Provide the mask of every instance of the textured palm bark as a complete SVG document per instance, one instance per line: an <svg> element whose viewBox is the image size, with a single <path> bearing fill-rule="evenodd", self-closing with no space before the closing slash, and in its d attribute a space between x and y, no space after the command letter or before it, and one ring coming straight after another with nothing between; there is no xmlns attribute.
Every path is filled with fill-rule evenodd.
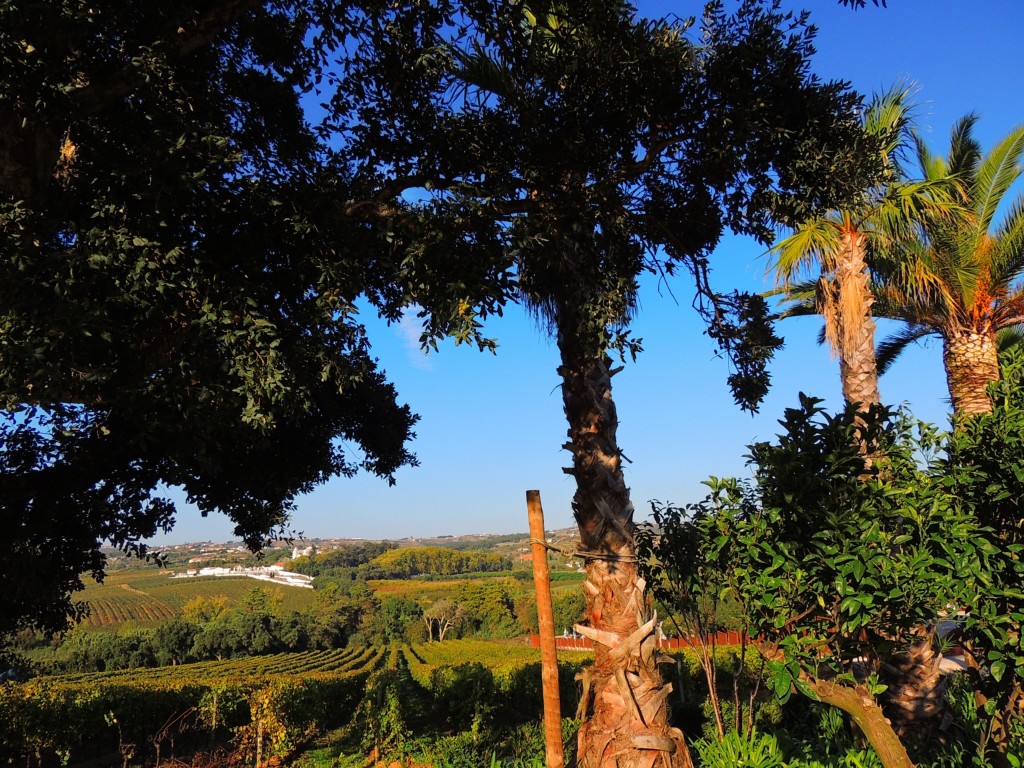
<svg viewBox="0 0 1024 768"><path fill-rule="evenodd" d="M992 758L994 768L1010 768L1013 764L1008 757L1012 744L1012 731L1014 723L1019 723L1024 717L1024 692L1019 682L1014 684L1006 705L994 715L992 725L991 738L996 751Z"/></svg>
<svg viewBox="0 0 1024 768"><path fill-rule="evenodd" d="M985 654L966 642L964 660L967 665L967 671L973 690L974 704L978 713L984 713L990 706L995 708L990 720L986 755L991 768L1013 768L1017 764L1011 762L1007 755L1013 747L1011 731L1014 723L1024 722L1024 689L1019 682L1014 682L1004 705L1000 707L990 698L992 678L988 675Z"/></svg>
<svg viewBox="0 0 1024 768"><path fill-rule="evenodd" d="M849 229L842 234L840 250L834 272L834 286L832 316L835 325L831 336L834 348L838 350L843 394L846 403L856 403L861 411L881 402L874 337L876 327L872 310L874 300L870 285L870 275L867 263L867 241L863 234ZM937 659L929 639L914 645L888 668L885 682L890 686L882 698L893 727L888 728L894 737L933 733L939 728L945 711L944 689L937 671ZM877 459L873 446L862 444L861 449L871 464ZM903 764L901 757L893 764Z"/></svg>
<svg viewBox="0 0 1024 768"><path fill-rule="evenodd" d="M870 288L870 279L866 259L866 240L862 234L852 231L843 233L840 253L835 272L837 315L839 327L835 332L839 356L843 395L846 402L860 404L861 411L880 402L875 345L875 324L872 313L873 297Z"/></svg>
<svg viewBox="0 0 1024 768"><path fill-rule="evenodd" d="M576 628L595 642L595 664L583 672L582 723L579 733L577 762L585 768L651 768L655 766L690 768L692 764L682 732L669 726L668 697L673 687L662 680L658 667L660 661L656 646L656 618L646 597L644 582L638 577L634 560L633 509L622 471L616 437L617 419L611 388L611 360L602 352L595 354L581 344L575 315L560 307L558 332L564 407L569 424L567 449L573 454L572 467L565 470L577 479L573 507L586 557L587 624Z"/></svg>
<svg viewBox="0 0 1024 768"><path fill-rule="evenodd" d="M932 741L944 738L943 721L948 709L945 698L946 680L939 670L940 657L934 650L933 638L930 636L914 644L907 652L890 661L879 670L879 681L889 686L879 697L879 702L897 734L906 742L924 745Z"/></svg>
<svg viewBox="0 0 1024 768"><path fill-rule="evenodd" d="M949 389L955 413L969 415L992 412L992 403L987 391L988 386L999 379L999 370L995 332L989 328L984 330L966 329L954 329L944 336L944 361Z"/></svg>

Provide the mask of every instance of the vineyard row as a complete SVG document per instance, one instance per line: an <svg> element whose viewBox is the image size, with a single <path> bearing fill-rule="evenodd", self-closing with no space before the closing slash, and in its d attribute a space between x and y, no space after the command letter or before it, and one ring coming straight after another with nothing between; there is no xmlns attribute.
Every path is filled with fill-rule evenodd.
<svg viewBox="0 0 1024 768"><path fill-rule="evenodd" d="M160 759L162 750L186 748L230 741L240 758L263 763L275 755L285 757L318 733L347 725L382 695L381 688L405 677L434 712L447 711L447 723L456 728L460 718L474 716L469 703L486 699L489 709L533 719L542 707L539 652L528 646L511 646L476 640L456 640L407 646L361 647L182 665L164 668L61 676L0 684L0 762L42 765L56 758L81 760L116 753ZM564 716L573 716L577 699L576 675L593 657L586 653L561 653L559 671Z"/></svg>

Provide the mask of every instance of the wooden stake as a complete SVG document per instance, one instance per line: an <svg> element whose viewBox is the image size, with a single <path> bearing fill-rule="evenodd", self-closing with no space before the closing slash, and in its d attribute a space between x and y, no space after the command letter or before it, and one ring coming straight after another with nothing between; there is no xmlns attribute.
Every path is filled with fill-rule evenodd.
<svg viewBox="0 0 1024 768"><path fill-rule="evenodd" d="M564 758L561 728L561 714L554 624L546 546L542 543L545 539L543 512L539 491L529 489L526 493L532 550L533 573L536 593L541 653L546 755L547 768L564 768Z"/></svg>

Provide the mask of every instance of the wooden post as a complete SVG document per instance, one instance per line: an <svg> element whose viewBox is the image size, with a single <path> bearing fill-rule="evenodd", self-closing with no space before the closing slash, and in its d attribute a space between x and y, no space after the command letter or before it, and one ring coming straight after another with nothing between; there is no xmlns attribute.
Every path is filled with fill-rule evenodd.
<svg viewBox="0 0 1024 768"><path fill-rule="evenodd" d="M541 653L546 755L547 768L564 768L564 758L561 727L561 713L554 624L546 546L543 513L539 491L529 489L526 493L532 550L533 573L536 593Z"/></svg>

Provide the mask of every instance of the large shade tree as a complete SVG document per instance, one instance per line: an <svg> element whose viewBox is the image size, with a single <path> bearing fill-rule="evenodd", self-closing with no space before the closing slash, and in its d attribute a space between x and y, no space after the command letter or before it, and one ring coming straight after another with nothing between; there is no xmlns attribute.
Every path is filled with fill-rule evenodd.
<svg viewBox="0 0 1024 768"><path fill-rule="evenodd" d="M989 413L993 407L986 388L999 379L997 332L1016 328L1024 319L1024 194L1011 199L1011 190L1024 171L1024 125L1012 130L985 155L972 133L978 117L970 115L958 121L952 130L948 157L933 155L922 139L917 141L917 157L923 178L937 182L950 179L958 181L958 201L967 214L957 219L925 218L915 232L891 258L879 263L876 278L878 315L904 321L907 327L879 345L879 363L885 369L910 343L930 335L940 335L943 345L943 359L954 412L966 414Z"/></svg>
<svg viewBox="0 0 1024 768"><path fill-rule="evenodd" d="M595 666L584 675L586 721L580 732L579 761L586 766L687 764L683 735L667 725L666 695L653 652L653 617L635 568L633 510L623 473L611 383L615 356L638 350L627 329L641 273L655 261L668 272L682 266L696 276L698 304L711 322L711 332L739 361L731 379L741 403L752 408L765 390L764 362L777 342L764 325L766 309L759 297L722 297L708 287L708 256L726 227L768 241L776 216L791 221L840 202L837 189L857 190L866 183L856 164L874 167L875 153L861 154L865 140L852 111L856 100L839 84L820 84L808 73L810 34L803 20L783 16L771 3L745 2L733 16L712 3L697 34L681 23L640 20L627 4L606 1L509 3L469 0L457 6L398 2L364 20L362 45L345 51L348 70L332 106L358 166L354 184L365 192L349 208L381 221L414 252L443 229L460 228L472 285L494 285L489 297L521 298L546 323L558 345L563 397L576 490L573 501L586 567L587 623L579 629L596 641ZM440 315L425 295L423 308L428 330ZM402 212L394 209L401 201L419 201Z"/></svg>
<svg viewBox="0 0 1024 768"><path fill-rule="evenodd" d="M103 573L102 541L140 552L144 538L172 524L175 508L161 488L179 485L204 514L221 509L237 524L237 533L255 546L284 522L295 495L330 477L363 468L385 478L413 460L405 446L415 419L376 367L352 303L361 292L392 306L400 293L374 232L335 213L340 180L321 173L322 148L304 118L298 96L311 87L322 60L310 38L328 45L343 34L347 8L330 2L208 0L138 3L127 0L97 4L70 2L4 4L0 14L0 514L0 636L24 624L59 629L76 610L70 600L83 572Z"/></svg>

